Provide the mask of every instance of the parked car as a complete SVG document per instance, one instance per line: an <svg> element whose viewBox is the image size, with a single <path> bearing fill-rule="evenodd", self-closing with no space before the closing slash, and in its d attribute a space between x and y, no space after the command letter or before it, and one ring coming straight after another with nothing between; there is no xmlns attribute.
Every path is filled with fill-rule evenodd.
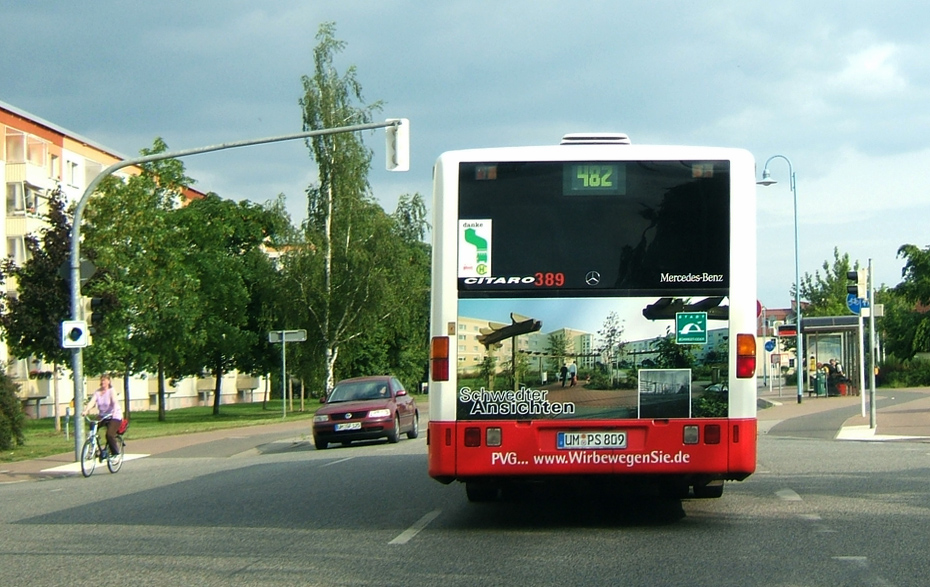
<svg viewBox="0 0 930 587"><path fill-rule="evenodd" d="M338 382L315 415L313 421L313 434L315 447L321 450L336 442L346 445L355 440L386 438L391 443L398 442L402 433L412 440L419 435L418 410L414 399L394 376L373 376L348 379Z"/></svg>

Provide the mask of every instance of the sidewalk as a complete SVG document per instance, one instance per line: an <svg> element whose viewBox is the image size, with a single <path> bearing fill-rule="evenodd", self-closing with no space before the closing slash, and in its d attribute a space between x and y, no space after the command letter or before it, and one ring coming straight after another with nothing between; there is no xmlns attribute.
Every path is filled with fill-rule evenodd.
<svg viewBox="0 0 930 587"><path fill-rule="evenodd" d="M226 439L273 434L300 436L309 435L312 424L310 420L304 419L238 428L232 428L194 434L170 436L134 440L131 435L131 428L127 435L125 461L156 455L192 446ZM0 463L0 485L26 481L33 481L81 475L80 466L74 459L74 451L38 459L9 463Z"/></svg>
<svg viewBox="0 0 930 587"><path fill-rule="evenodd" d="M900 440L930 441L930 388L876 389L876 408L875 428L871 428L871 421L868 391L865 391L865 409L863 417L862 396L810 397L806 394L802 397L802 403L797 404L797 388L782 388L780 396L777 389L770 391L766 388L760 388L758 417L760 433L764 433L783 421L823 414L831 412L838 414L847 413L851 415L842 420L834 438L838 440L870 440L877 441Z"/></svg>

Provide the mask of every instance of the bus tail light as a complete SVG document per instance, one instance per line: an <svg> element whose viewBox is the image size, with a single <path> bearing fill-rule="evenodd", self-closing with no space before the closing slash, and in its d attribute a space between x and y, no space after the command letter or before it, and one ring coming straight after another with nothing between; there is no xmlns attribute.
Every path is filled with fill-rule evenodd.
<svg viewBox="0 0 930 587"><path fill-rule="evenodd" d="M481 429L477 427L467 427L464 431L464 445L467 447L477 447L481 446Z"/></svg>
<svg viewBox="0 0 930 587"><path fill-rule="evenodd" d="M704 444L719 444L721 440L721 428L719 424L709 424L704 426Z"/></svg>
<svg viewBox="0 0 930 587"><path fill-rule="evenodd" d="M431 361L431 373L433 381L449 381L449 337L445 336L436 336L431 339L430 359Z"/></svg>
<svg viewBox="0 0 930 587"><path fill-rule="evenodd" d="M683 432L683 443L687 445L689 444L693 445L699 443L699 427L695 425L685 425Z"/></svg>
<svg viewBox="0 0 930 587"><path fill-rule="evenodd" d="M486 431L486 445L490 447L500 447L502 444L502 429L499 427L489 427Z"/></svg>
<svg viewBox="0 0 930 587"><path fill-rule="evenodd" d="M756 369L756 344L754 335L746 333L737 334L737 352L736 375L739 378L750 378L754 376Z"/></svg>

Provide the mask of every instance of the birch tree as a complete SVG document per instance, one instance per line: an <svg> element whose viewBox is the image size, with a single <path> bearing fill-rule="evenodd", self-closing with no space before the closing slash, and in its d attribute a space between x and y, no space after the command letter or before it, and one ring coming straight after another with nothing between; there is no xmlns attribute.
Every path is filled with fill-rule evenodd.
<svg viewBox="0 0 930 587"><path fill-rule="evenodd" d="M318 167L318 182L308 188L308 217L304 229L305 241L291 260L320 276L314 285L304 281L298 285L298 295L305 301L311 324L309 330L316 335L323 354L324 388L327 393L334 385L334 369L341 345L361 335L360 312L371 303L373 274L364 262L366 255L378 253L371 250L377 227L371 216L373 202L368 181L372 155L358 132L311 137L306 142ZM345 42L335 39L335 23L323 23L317 35L318 44L314 50L314 74L302 77L304 94L299 103L303 111L303 130L317 130L369 123L373 112L380 110L380 103L363 106L362 89L353 66L341 75L334 66L334 56L345 48Z"/></svg>

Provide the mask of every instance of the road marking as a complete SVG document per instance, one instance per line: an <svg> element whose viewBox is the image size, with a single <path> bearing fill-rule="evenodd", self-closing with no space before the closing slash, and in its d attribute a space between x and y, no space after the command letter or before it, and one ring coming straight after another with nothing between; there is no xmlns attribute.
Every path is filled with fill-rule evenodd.
<svg viewBox="0 0 930 587"><path fill-rule="evenodd" d="M862 584L875 585L882 587L890 587L894 584L878 575L873 574L869 570L869 559L865 556L833 556L833 560L851 563L856 567L865 571L861 577Z"/></svg>
<svg viewBox="0 0 930 587"><path fill-rule="evenodd" d="M322 465L320 466L322 467L326 467L337 464L341 463L346 462L355 458L353 455L352 457L348 457L329 462Z"/></svg>
<svg viewBox="0 0 930 587"><path fill-rule="evenodd" d="M71 463L41 470L41 472L46 473L62 472L69 473L81 473L81 462L74 462ZM149 457L149 454L142 454L124 453L123 462ZM97 466L103 466L106 464L98 461Z"/></svg>
<svg viewBox="0 0 930 587"><path fill-rule="evenodd" d="M787 501L802 501L802 498L794 491L790 489L783 489L775 492L775 494L781 499Z"/></svg>
<svg viewBox="0 0 930 587"><path fill-rule="evenodd" d="M421 517L416 523L389 542L389 544L405 544L413 538L441 513L441 510L437 509L430 512Z"/></svg>

